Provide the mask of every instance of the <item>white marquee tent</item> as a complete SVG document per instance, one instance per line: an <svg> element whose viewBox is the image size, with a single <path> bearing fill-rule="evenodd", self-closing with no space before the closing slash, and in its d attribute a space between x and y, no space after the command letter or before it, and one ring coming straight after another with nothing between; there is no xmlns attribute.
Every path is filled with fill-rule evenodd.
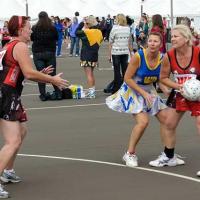
<svg viewBox="0 0 200 200"><path fill-rule="evenodd" d="M173 2L173 16L200 16L200 0L0 0L0 19L7 18L13 15L26 15L26 3L28 6L28 15L32 18L37 18L38 13L43 10L47 11L51 15L57 15L62 17L69 16L73 16L75 11L79 11L82 16L86 16L92 14L96 16L107 16L107 14L115 15L119 13L123 13L127 15L134 16L140 16L141 12L141 4L144 12L150 15L154 14L159 13L166 16L171 14L171 2Z"/></svg>

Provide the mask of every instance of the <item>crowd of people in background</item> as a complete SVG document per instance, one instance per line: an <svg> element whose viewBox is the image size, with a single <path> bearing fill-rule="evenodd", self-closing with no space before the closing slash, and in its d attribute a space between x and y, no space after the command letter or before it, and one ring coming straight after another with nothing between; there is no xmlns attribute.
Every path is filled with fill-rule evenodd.
<svg viewBox="0 0 200 200"><path fill-rule="evenodd" d="M148 34L151 30L158 31L163 35L163 41L162 52L165 53L166 51L166 47L167 33L169 34L167 30L168 28L170 31L170 23L165 19L167 18L162 16L158 14L150 17L144 12L139 19L134 19L129 16L126 16L127 24L130 28L130 32L132 37L132 42L135 42L137 45L135 49L137 50L146 47ZM58 33L57 46L56 55L57 57L62 56L62 48L63 42L67 44L67 48L70 49L70 56L74 56L78 57L80 53L80 39L75 35L75 31L79 24L85 18L80 16L79 12L76 12L73 17L67 17L60 19L60 16L51 16L50 18ZM116 16L111 17L109 13L106 17L96 17L97 25L98 29L100 29L102 33L104 41L109 41L110 32L115 24L116 26ZM194 37L194 45L199 45L199 35L197 31L194 26L194 19L192 18L183 17L179 23L183 23L190 27ZM4 21L4 25L0 30L2 48L10 39L7 28L8 21Z"/></svg>
<svg viewBox="0 0 200 200"><path fill-rule="evenodd" d="M181 85L170 80L170 73L175 74L179 69L181 74L185 73L185 69L195 68L195 73L199 79L200 73L199 71L200 63L195 61L199 58L199 34L196 32L193 19L185 18L180 18L178 26L172 27L172 32L167 19L159 14L149 17L146 13L142 13L141 18L137 21L123 14L118 14L112 17L109 13L106 17L96 17L92 15L81 17L79 12L75 12L72 18L67 17L61 20L59 16L49 16L44 10L38 14L38 21L31 27L29 17L13 16L9 21L5 21L0 33L2 54L5 58L6 67L0 76L1 98L6 99L2 105L0 113L1 126L5 143L0 152L0 166L1 180L5 182L17 182L21 181L20 177L16 175L13 168L15 157L26 134L26 128L24 124L26 120L26 114L21 102L20 98L23 87L23 79L26 78L38 82L39 94L39 99L42 101L62 99L62 89L68 86L68 81L61 78L61 74L56 75L56 64L57 58L62 57L63 43L64 43L69 52L69 57L76 57L80 59L80 64L86 76L87 86L85 97L91 99L96 98L94 68L98 66L98 59L99 49L103 41L110 47L107 53L109 62L112 62L114 74L109 87L103 92L113 94L106 99L107 107L120 112L131 113L136 121L136 123L131 134L127 150L124 155L123 159L128 167L138 167L138 158L136 154L136 147L146 128L149 122L149 115L156 116L160 123L161 127L161 140L164 147L164 152L155 160L148 163L152 166L157 167L182 165L186 163L175 155L175 132L179 122L186 111L191 111L196 120L196 125L199 133L200 102L191 103L185 100L177 90L181 89ZM7 82L4 80L13 66L16 67L19 73L14 83ZM28 43L31 42L33 60L36 70L32 68L30 56L28 53ZM7 198L10 194L0 185L0 198ZM168 97L167 106L158 94L161 90ZM167 42L170 32L172 36L172 50L168 51ZM52 83L54 90L52 93L46 92L46 83ZM13 101L18 106L13 113L11 109ZM182 106L178 106L173 103L177 101ZM12 135L13 131L17 133L14 138ZM129 99L130 95L133 100L130 104ZM173 88L170 94L168 88ZM181 58L187 58L183 62ZM200 171L196 174L200 177ZM190 75L190 70L186 72Z"/></svg>

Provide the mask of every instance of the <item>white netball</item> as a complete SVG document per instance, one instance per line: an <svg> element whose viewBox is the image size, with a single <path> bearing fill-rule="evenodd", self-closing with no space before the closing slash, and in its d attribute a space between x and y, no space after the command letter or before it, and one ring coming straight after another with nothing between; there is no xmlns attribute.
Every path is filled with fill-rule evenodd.
<svg viewBox="0 0 200 200"><path fill-rule="evenodd" d="M183 97L190 101L196 101L200 100L200 81L194 78L192 78L186 81L185 82L183 85L183 94L182 92Z"/></svg>

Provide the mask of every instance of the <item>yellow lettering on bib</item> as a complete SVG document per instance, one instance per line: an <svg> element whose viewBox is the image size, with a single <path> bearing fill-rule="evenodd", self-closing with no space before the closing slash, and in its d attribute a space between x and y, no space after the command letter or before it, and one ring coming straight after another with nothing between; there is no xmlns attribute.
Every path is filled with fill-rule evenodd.
<svg viewBox="0 0 200 200"><path fill-rule="evenodd" d="M157 77L156 76L152 76L150 77L146 77L144 78L144 82L145 84L149 84L154 82L157 81Z"/></svg>

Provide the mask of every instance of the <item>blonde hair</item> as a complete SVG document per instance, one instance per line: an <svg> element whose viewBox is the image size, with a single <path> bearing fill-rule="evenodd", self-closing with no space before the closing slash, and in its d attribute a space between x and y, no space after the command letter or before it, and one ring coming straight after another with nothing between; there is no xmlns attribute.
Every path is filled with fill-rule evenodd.
<svg viewBox="0 0 200 200"><path fill-rule="evenodd" d="M123 14L118 14L116 17L116 21L118 25L125 26L127 25L127 20L125 15Z"/></svg>
<svg viewBox="0 0 200 200"><path fill-rule="evenodd" d="M85 21L89 28L93 26L96 26L98 24L96 19L93 15L89 15L91 16L86 17Z"/></svg>
<svg viewBox="0 0 200 200"><path fill-rule="evenodd" d="M193 36L190 29L189 28L189 27L183 24L179 24L175 26L172 30L177 30L182 36L188 40L188 45L191 46L193 45Z"/></svg>

